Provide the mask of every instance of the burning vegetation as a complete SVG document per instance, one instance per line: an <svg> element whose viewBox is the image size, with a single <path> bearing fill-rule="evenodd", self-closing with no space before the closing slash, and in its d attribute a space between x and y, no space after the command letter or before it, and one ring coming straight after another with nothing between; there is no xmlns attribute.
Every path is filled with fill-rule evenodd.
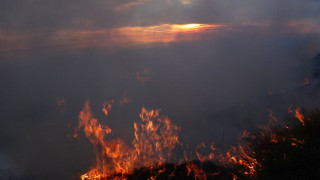
<svg viewBox="0 0 320 180"><path fill-rule="evenodd" d="M88 100L79 115L79 125L76 131L78 131L83 128L86 136L94 146L97 162L96 166L86 173L81 176L81 179L96 179L109 178L120 173L119 179L124 179L126 175L130 174L136 168L145 167L162 166L167 160L171 158L171 152L179 142L178 137L178 133L179 127L171 123L167 117L158 115L160 110L151 110L149 111L143 107L140 115L141 123L134 123L134 127L135 131L134 135L134 139L131 146L126 145L122 139L110 140L109 141L105 140L106 136L111 133L111 129L108 126L102 125L92 116L90 109L89 101ZM103 111L107 115L108 110L104 105ZM78 136L77 132L75 132L74 137ZM111 109L111 104L107 104L109 105L108 109Z"/></svg>
<svg viewBox="0 0 320 180"><path fill-rule="evenodd" d="M108 126L100 124L91 112L89 101L86 101L85 105L79 116L79 124L75 132L74 137L78 137L79 130L83 129L85 135L93 145L96 156L96 164L87 172L81 175L80 179L85 180L124 179L146 179L150 180L157 179L199 179L203 180L210 179L309 179L320 178L320 165L318 160L320 159L320 110L309 113L300 108L289 107L288 111L292 114L285 122L280 123L270 110L269 112L270 120L265 126L259 126L252 132L244 131L237 147L231 147L228 151L224 152L215 147L214 142L208 145L202 143L192 150L186 145L179 141L178 133L181 128L176 125L172 124L168 117L160 115L160 110L148 110L143 107L140 116L141 122L134 122L134 138L131 145L126 145L122 139L117 139L107 140L112 131ZM103 110L106 116L111 108L113 101L104 105Z"/></svg>

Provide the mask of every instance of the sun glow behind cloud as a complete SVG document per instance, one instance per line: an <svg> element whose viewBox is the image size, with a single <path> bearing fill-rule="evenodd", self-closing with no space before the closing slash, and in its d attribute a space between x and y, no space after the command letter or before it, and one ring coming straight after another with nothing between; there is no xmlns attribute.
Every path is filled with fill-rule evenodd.
<svg viewBox="0 0 320 180"><path fill-rule="evenodd" d="M274 30L268 22L261 23L251 22L246 22L239 24L202 24L198 23L178 24L164 24L149 26L128 26L113 28L97 28L73 29L67 28L47 29L16 30L12 31L0 30L0 38L1 42L0 47L0 51L25 50L47 47L52 47L65 49L94 48L116 48L138 46L148 47L161 46L165 46L172 43L205 40L212 39L228 32L248 30L246 28L254 28L258 31L270 32ZM290 33L301 34L315 33L319 32L319 25L312 22L293 22L288 24L284 24L277 32L286 34Z"/></svg>
<svg viewBox="0 0 320 180"><path fill-rule="evenodd" d="M219 28L224 27L226 25L210 24L164 24L155 26L133 27L124 27L118 29L118 33L123 37L129 42L135 44L140 44L161 43L169 43L174 42L187 41L198 40L202 38L204 34L218 32Z"/></svg>
<svg viewBox="0 0 320 180"><path fill-rule="evenodd" d="M5 35L2 39L3 43L0 47L0 51L8 51L18 49L29 49L46 46L54 46L71 48L102 47L123 47L137 45L147 45L164 44L178 42L200 40L204 37L205 34L217 33L217 32L226 25L210 24L200 24L192 23L190 24L164 24L152 26L129 26L116 28L94 29L72 29L40 30L35 33L35 31L7 32L0 33L0 36ZM38 39L43 39L40 43Z"/></svg>

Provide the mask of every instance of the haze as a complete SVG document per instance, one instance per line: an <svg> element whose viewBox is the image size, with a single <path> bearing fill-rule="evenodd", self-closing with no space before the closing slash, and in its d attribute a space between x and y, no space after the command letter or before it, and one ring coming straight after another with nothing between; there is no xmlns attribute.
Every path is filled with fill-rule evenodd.
<svg viewBox="0 0 320 180"><path fill-rule="evenodd" d="M1 0L0 5L0 110L0 179L7 179L11 177L23 179L71 179L89 169L94 163L95 159L91 143L83 136L76 139L71 137L78 121L78 114L83 107L86 100L90 99L92 111L100 122L112 128L114 138L120 137L129 144L133 138L133 123L138 120L142 107L160 109L162 114L167 115L173 123L181 127L180 140L184 143L194 147L202 142L233 143L244 129L249 129L268 120L268 109L272 109L279 118L286 116L287 107L291 104L308 108L319 107L319 91L318 80L312 76L314 70L311 62L320 52L320 2L316 0L263 0L259 1L253 0L109 0L25 0L21 1ZM113 99L115 103L107 118L102 111L103 103ZM305 84L306 78L311 82L306 88Z"/></svg>

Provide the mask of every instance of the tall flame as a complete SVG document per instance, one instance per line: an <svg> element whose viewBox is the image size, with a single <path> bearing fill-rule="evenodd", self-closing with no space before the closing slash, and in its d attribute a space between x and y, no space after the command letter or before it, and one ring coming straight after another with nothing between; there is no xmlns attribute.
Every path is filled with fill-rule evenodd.
<svg viewBox="0 0 320 180"><path fill-rule="evenodd" d="M120 179L126 179L133 173L135 169L143 167L153 172L148 179L156 179L163 173L170 173L169 177L175 176L176 170L183 166L185 169L185 176L192 176L196 179L204 180L213 178L220 175L220 171L208 172L208 170L203 168L204 163L210 161L216 162L224 167L232 167L236 170L231 174L233 179L237 179L239 174L247 176L249 178L255 178L261 167L261 162L256 159L259 159L250 144L242 144L237 147L232 147L225 153L217 152L213 142L209 146L203 142L196 147L195 154L198 160L197 162L188 158L186 150L184 152L184 158L180 160L178 164L174 166L173 172L167 169L165 163L173 157L173 151L177 145L185 146L179 142L178 134L180 127L173 125L167 116L160 116L160 109L148 110L143 107L139 116L141 120L140 122L134 122L134 138L131 145L126 145L122 139L106 140L106 137L111 134L111 129L106 125L100 124L97 119L93 117L90 108L89 100L87 100L82 110L79 114L79 123L74 136L78 137L78 131L82 128L89 141L93 144L96 156L96 165L89 171L81 176L82 180ZM244 131L241 138L254 139L266 139L273 144L286 142L290 144L294 147L302 148L304 141L292 136L284 137L271 130L277 125L278 121L271 110L269 112L270 121L264 126L259 126L259 131L257 134ZM293 109L290 105L289 110L304 126L305 120L300 108ZM109 112L114 101L104 102L102 110L106 116ZM210 152L206 154L201 154L206 147ZM286 159L286 153L282 156ZM290 129L286 125L285 128ZM185 147L190 148L186 144Z"/></svg>
<svg viewBox="0 0 320 180"><path fill-rule="evenodd" d="M96 118L94 118L90 110L89 101L86 101L83 109L79 115L79 125L76 134L82 127L86 136L94 146L97 162L96 166L86 173L81 176L81 180L94 180L103 178L107 178L115 174L122 174L122 175L131 173L135 168L157 166L162 164L171 157L171 152L179 142L178 137L178 132L180 128L172 123L167 117L159 115L160 110L148 110L143 107L140 115L141 121L140 123L134 123L134 130L135 128L134 139L132 142L132 146L127 146L122 139L110 140L108 141L104 139L111 133L111 129L107 126L100 124ZM107 115L106 111L111 108L111 104L109 104L104 106L103 111Z"/></svg>

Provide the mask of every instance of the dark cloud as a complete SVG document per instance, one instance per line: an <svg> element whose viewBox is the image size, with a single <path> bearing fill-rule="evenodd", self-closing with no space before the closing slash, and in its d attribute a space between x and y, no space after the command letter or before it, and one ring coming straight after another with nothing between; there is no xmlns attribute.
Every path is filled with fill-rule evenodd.
<svg viewBox="0 0 320 180"><path fill-rule="evenodd" d="M199 0L201 1L190 0L190 4L185 5L178 0L160 1L147 1L141 0L133 1L133 5L120 10L114 10L120 6L126 5L131 2L114 0L110 1L96 0L90 1L82 0L74 1L50 0L46 1L36 0L17 1L3 0L0 7L1 17L1 28L19 28L52 27L109 27L135 25L151 25L163 23L175 23L180 24L193 22L204 23L251 22L264 22L281 23L291 21L314 21L319 24L319 14L320 2L311 0L307 1L291 0L280 1L272 0L257 1L251 0L240 1L232 0L225 1L209 0Z"/></svg>

